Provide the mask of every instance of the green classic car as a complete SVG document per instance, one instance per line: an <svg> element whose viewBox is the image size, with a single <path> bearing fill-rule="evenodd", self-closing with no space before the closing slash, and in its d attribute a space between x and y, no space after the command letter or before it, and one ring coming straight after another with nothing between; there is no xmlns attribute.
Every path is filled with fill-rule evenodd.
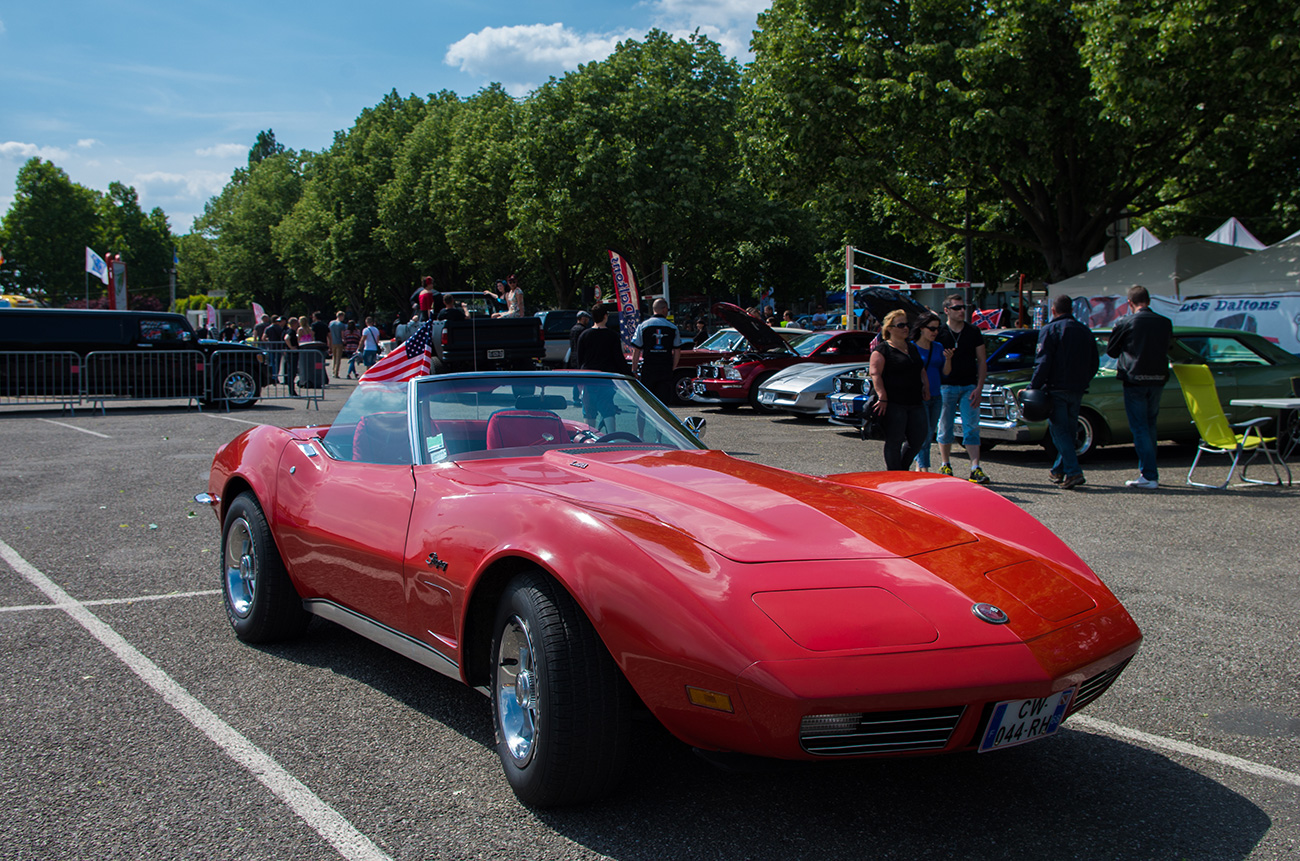
<svg viewBox="0 0 1300 861"><path fill-rule="evenodd" d="M1175 326L1170 355L1171 363L1206 364L1213 373L1221 402L1230 421L1243 421L1263 414L1259 410L1229 406L1233 398L1283 397L1292 395L1292 378L1300 377L1300 356L1290 354L1257 334L1235 330ZM1104 354L1110 331L1096 330L1102 366L1083 399L1076 441L1076 451L1081 458L1103 445L1131 443L1132 439L1124 409L1122 384L1115 376L1115 360ZM1050 451L1054 449L1045 422L1027 422L1020 414L1018 394L1027 387L1033 369L1029 369L989 375L983 389L980 410L981 440L990 443L1041 444ZM1199 438L1176 379L1172 375L1164 390L1158 422L1158 439L1194 442Z"/></svg>

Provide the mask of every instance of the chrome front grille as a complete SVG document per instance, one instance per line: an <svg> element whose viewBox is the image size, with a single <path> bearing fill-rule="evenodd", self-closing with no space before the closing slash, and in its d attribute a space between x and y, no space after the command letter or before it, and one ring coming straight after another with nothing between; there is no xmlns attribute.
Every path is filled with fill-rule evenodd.
<svg viewBox="0 0 1300 861"><path fill-rule="evenodd" d="M1011 393L1001 386L986 385L982 390L979 411L980 419L1003 421L1007 419L1007 401L1012 397Z"/></svg>
<svg viewBox="0 0 1300 861"><path fill-rule="evenodd" d="M805 716L801 721L800 742L804 750L815 755L838 756L940 750L946 746L964 711L964 706L910 710L905 711Z"/></svg>
<svg viewBox="0 0 1300 861"><path fill-rule="evenodd" d="M1102 695L1113 683L1128 665L1131 658L1102 673L1087 680L1081 685L1073 703L1066 714L1072 714L1082 709Z"/></svg>

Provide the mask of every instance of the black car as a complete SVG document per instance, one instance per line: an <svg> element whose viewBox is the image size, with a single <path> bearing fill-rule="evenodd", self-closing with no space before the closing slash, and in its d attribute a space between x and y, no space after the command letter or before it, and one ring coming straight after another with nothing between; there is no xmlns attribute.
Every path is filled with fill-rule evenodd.
<svg viewBox="0 0 1300 861"><path fill-rule="evenodd" d="M271 381L271 371L261 350L248 345L221 341L199 341L184 315L162 312L27 308L0 308L0 395L11 397L81 397L196 398L205 403L228 403L233 407L250 407L257 401L262 387Z"/></svg>

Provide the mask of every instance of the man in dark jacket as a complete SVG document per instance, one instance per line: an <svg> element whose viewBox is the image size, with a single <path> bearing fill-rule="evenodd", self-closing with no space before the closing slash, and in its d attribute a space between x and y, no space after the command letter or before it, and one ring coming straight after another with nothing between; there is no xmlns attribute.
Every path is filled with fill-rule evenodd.
<svg viewBox="0 0 1300 861"><path fill-rule="evenodd" d="M1049 417L1049 431L1057 452L1057 458L1049 474L1050 479L1067 490L1086 483L1075 452L1078 423L1082 398L1099 367L1099 357L1095 338L1086 326L1072 316L1072 298L1061 294L1052 303L1053 320L1040 330L1035 363L1030 388L1047 390L1052 399L1052 411Z"/></svg>
<svg viewBox="0 0 1300 861"><path fill-rule="evenodd" d="M1133 285L1127 292L1131 313L1115 323L1108 342L1107 355L1117 359L1116 376L1123 384L1125 410L1139 461L1140 474L1138 478L1126 481L1126 486L1147 489L1158 488L1158 473L1156 460L1157 420L1163 388L1169 376L1168 352L1172 337L1172 321L1150 310L1150 293L1141 285Z"/></svg>

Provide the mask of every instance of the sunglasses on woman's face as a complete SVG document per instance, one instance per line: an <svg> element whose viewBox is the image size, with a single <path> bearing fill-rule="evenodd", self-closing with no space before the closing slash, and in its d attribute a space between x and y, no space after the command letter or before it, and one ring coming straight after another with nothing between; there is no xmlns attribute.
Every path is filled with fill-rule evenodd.
<svg viewBox="0 0 1300 861"><path fill-rule="evenodd" d="M897 328L907 328L908 324L905 322L897 322L891 326Z"/></svg>
<svg viewBox="0 0 1300 861"><path fill-rule="evenodd" d="M937 325L931 325L929 326L925 326L924 328L929 331L933 331L937 332L941 327Z"/></svg>

